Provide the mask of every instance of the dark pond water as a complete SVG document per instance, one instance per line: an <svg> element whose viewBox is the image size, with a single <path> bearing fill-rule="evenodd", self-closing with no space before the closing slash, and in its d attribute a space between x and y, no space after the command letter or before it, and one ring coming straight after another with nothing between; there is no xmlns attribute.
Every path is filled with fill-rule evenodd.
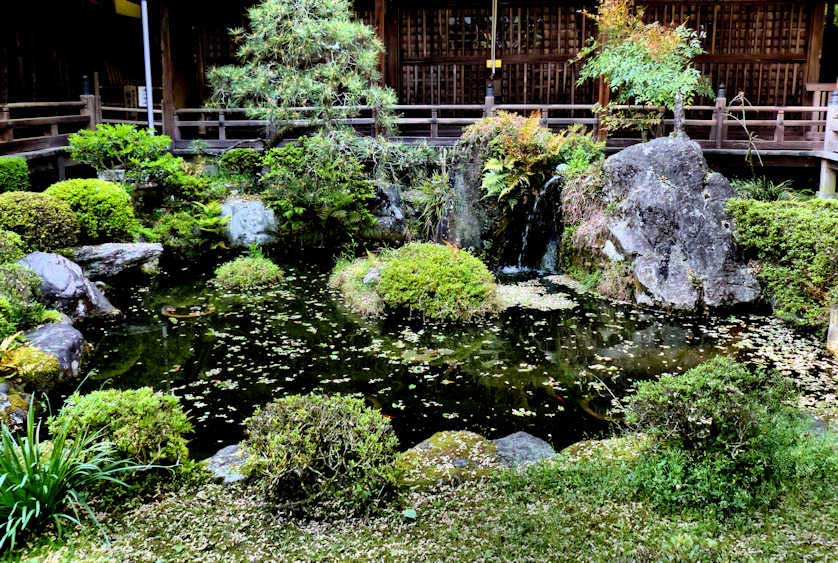
<svg viewBox="0 0 838 563"><path fill-rule="evenodd" d="M623 396L633 381L668 372L682 371L736 344L742 323L733 319L711 323L694 317L672 316L608 304L593 298L569 293L578 305L571 310L545 312L513 309L481 325L459 328L368 322L346 311L327 286L327 274L319 269L287 269L287 282L281 288L238 294L225 293L208 285L209 274L188 269L171 271L147 285L111 290L109 296L128 316L123 323L86 334L96 347L88 364L89 376L82 390L104 387L132 388L146 385L176 393L190 412L196 427L191 449L199 456L242 438L242 423L258 405L285 394L315 392L353 394L384 411L407 447L442 429L469 429L493 438L522 429L561 446L608 431L612 395ZM187 313L194 306L213 313L194 319L169 319L160 312L167 306Z"/></svg>

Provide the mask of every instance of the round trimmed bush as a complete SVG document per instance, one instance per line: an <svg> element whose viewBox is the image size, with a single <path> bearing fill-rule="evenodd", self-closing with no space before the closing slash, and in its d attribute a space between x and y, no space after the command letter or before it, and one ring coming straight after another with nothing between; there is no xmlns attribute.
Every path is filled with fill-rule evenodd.
<svg viewBox="0 0 838 563"><path fill-rule="evenodd" d="M248 256L238 258L230 262L223 264L216 269L214 283L219 286L226 289L243 289L267 286L281 280L284 274L281 268L268 259L261 256Z"/></svg>
<svg viewBox="0 0 838 563"><path fill-rule="evenodd" d="M492 274L480 260L466 252L452 247L427 243L412 243L395 250L383 260L377 291L387 308L407 311L411 314L435 320L470 320L495 311L497 307L496 288Z"/></svg>
<svg viewBox="0 0 838 563"><path fill-rule="evenodd" d="M27 161L21 157L0 157L0 192L21 191L25 191L29 189L29 171Z"/></svg>
<svg viewBox="0 0 838 563"><path fill-rule="evenodd" d="M247 437L243 445L249 456L245 468L269 500L284 508L316 515L334 515L368 512L394 491L395 477L394 466L398 443L389 421L376 410L366 407L361 399L342 396L294 395L279 399L258 410L246 423Z"/></svg>
<svg viewBox="0 0 838 563"><path fill-rule="evenodd" d="M5 230L0 230L0 263L11 262L15 262L24 256L25 252L25 246L20 236L13 232Z"/></svg>
<svg viewBox="0 0 838 563"><path fill-rule="evenodd" d="M22 330L26 330L51 319L52 314L43 307L37 300L40 290L41 281L39 276L32 271L16 264L11 263L0 265L0 339Z"/></svg>
<svg viewBox="0 0 838 563"><path fill-rule="evenodd" d="M145 387L134 390L102 390L83 395L75 394L68 398L58 415L48 420L49 431L54 435L66 428L69 440L81 436L86 432L102 432L101 439L111 441L119 454L142 464L171 464L185 461L189 454L185 437L193 428L178 399L173 395L154 392L151 388Z"/></svg>
<svg viewBox="0 0 838 563"><path fill-rule="evenodd" d="M44 193L26 192L7 192L0 195L0 229L11 231L19 235L29 251L49 251L75 245L78 239L79 225L77 216L67 203Z"/></svg>
<svg viewBox="0 0 838 563"><path fill-rule="evenodd" d="M84 241L93 243L109 241L119 241L130 240L137 226L130 195L120 186L111 182L95 179L75 179L57 183L48 188L44 193L67 203L77 214L81 228L81 236Z"/></svg>

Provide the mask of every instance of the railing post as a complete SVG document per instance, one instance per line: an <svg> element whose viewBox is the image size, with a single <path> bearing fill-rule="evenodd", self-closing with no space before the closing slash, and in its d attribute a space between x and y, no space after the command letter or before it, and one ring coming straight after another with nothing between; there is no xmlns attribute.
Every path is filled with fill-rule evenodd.
<svg viewBox="0 0 838 563"><path fill-rule="evenodd" d="M827 350L834 354L836 356L838 356L838 303L830 305L830 316L827 340Z"/></svg>
<svg viewBox="0 0 838 563"><path fill-rule="evenodd" d="M13 140L13 128L4 125L0 125L0 142L5 142ZM2 122L10 119L10 112L7 106L3 105L0 105L0 122Z"/></svg>
<svg viewBox="0 0 838 563"><path fill-rule="evenodd" d="M430 132L431 134L431 138L434 139L438 138L439 134L438 125L438 109L435 107L431 109L431 128Z"/></svg>
<svg viewBox="0 0 838 563"><path fill-rule="evenodd" d="M710 139L714 144L715 148L722 148L723 141L726 135L726 126L725 122L727 117L727 105L725 88L724 84L720 84L715 104L713 119L715 123L711 128Z"/></svg>
<svg viewBox="0 0 838 563"><path fill-rule="evenodd" d="M823 152L827 154L830 153L838 153L838 84L836 84L836 90L833 91L830 97L824 133L824 141ZM835 168L838 164L826 158L821 158L820 184L818 196L824 198L836 198L836 172Z"/></svg>
<svg viewBox="0 0 838 563"><path fill-rule="evenodd" d="M95 129L97 125L101 122L101 115L99 115L99 105L96 96L92 95L83 95L79 98L84 105L80 113L89 118L87 129Z"/></svg>
<svg viewBox="0 0 838 563"><path fill-rule="evenodd" d="M779 109L777 112L776 123L774 135L774 142L780 144L784 143L784 109Z"/></svg>
<svg viewBox="0 0 838 563"><path fill-rule="evenodd" d="M226 115L224 110L219 110L218 125L218 139L221 141L226 141L227 138L226 133Z"/></svg>
<svg viewBox="0 0 838 563"><path fill-rule="evenodd" d="M489 117L493 115L495 102L494 89L494 85L492 82L488 82L486 88L486 93L484 101L484 117Z"/></svg>

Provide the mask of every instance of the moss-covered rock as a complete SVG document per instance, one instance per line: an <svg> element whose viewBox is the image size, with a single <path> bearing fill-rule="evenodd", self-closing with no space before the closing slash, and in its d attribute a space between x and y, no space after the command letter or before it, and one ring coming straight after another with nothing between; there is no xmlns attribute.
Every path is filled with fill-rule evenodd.
<svg viewBox="0 0 838 563"><path fill-rule="evenodd" d="M222 265L216 269L213 282L224 289L237 290L267 286L282 280L284 273L280 267L268 259L260 255L256 255L237 258Z"/></svg>
<svg viewBox="0 0 838 563"><path fill-rule="evenodd" d="M376 290L376 286L379 280L379 268L382 261L375 255L353 261L341 260L332 272L329 282L331 288L339 291L348 308L364 317L378 317L384 313L384 305Z"/></svg>
<svg viewBox="0 0 838 563"><path fill-rule="evenodd" d="M401 455L396 463L400 473L400 483L404 486L414 488L431 488L439 485L452 484L464 481L485 478L495 471L504 468L505 464L498 454L496 445L481 435L467 431L441 431Z"/></svg>
<svg viewBox="0 0 838 563"><path fill-rule="evenodd" d="M566 462L572 462L597 460L629 463L635 461L651 442L650 438L644 434L631 434L623 436L599 440L588 440L577 442L563 449L560 453L567 457Z"/></svg>
<svg viewBox="0 0 838 563"><path fill-rule="evenodd" d="M53 355L30 346L23 346L6 353L0 360L0 371L9 378L19 383L26 389L40 391L50 388L61 375L58 358Z"/></svg>
<svg viewBox="0 0 838 563"><path fill-rule="evenodd" d="M0 381L0 385L3 389L0 392L0 420L13 429L17 429L22 427L26 420L29 407L30 396L23 393L14 388L10 388L8 383Z"/></svg>
<svg viewBox="0 0 838 563"><path fill-rule="evenodd" d="M29 250L52 250L75 245L78 239L79 223L76 215L67 203L43 193L25 192L8 192L0 194L0 229L11 231L19 235Z"/></svg>
<svg viewBox="0 0 838 563"><path fill-rule="evenodd" d="M398 249L348 263L339 264L332 276L332 286L340 290L349 306L358 313L371 316L387 313L404 313L425 319L444 321L470 321L496 312L500 308L493 275L479 259L455 247L426 243L411 243Z"/></svg>
<svg viewBox="0 0 838 563"><path fill-rule="evenodd" d="M77 215L81 229L81 237L84 242L92 243L130 240L138 225L135 218L131 198L124 188L111 182L95 179L75 179L56 183L49 187L44 193L67 203Z"/></svg>

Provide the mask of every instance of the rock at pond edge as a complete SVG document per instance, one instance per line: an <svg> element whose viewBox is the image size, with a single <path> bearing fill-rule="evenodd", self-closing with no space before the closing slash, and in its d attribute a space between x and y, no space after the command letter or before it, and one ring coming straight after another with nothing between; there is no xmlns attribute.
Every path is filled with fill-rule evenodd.
<svg viewBox="0 0 838 563"><path fill-rule="evenodd" d="M95 279L112 278L129 270L138 269L147 274L152 274L157 272L160 257L163 253L163 246L158 243L106 243L99 245L90 245L77 248L73 251L73 258L82 268L85 275L90 278Z"/></svg>
<svg viewBox="0 0 838 563"><path fill-rule="evenodd" d="M243 480L247 477L240 471L245 461L245 456L239 444L235 444L224 447L211 457L205 460L207 470L211 473L214 479L225 484L232 484Z"/></svg>
<svg viewBox="0 0 838 563"><path fill-rule="evenodd" d="M552 446L545 441L526 432L520 431L492 441L496 446L499 457L510 467L514 468L535 463L542 460L554 457L556 453Z"/></svg>

